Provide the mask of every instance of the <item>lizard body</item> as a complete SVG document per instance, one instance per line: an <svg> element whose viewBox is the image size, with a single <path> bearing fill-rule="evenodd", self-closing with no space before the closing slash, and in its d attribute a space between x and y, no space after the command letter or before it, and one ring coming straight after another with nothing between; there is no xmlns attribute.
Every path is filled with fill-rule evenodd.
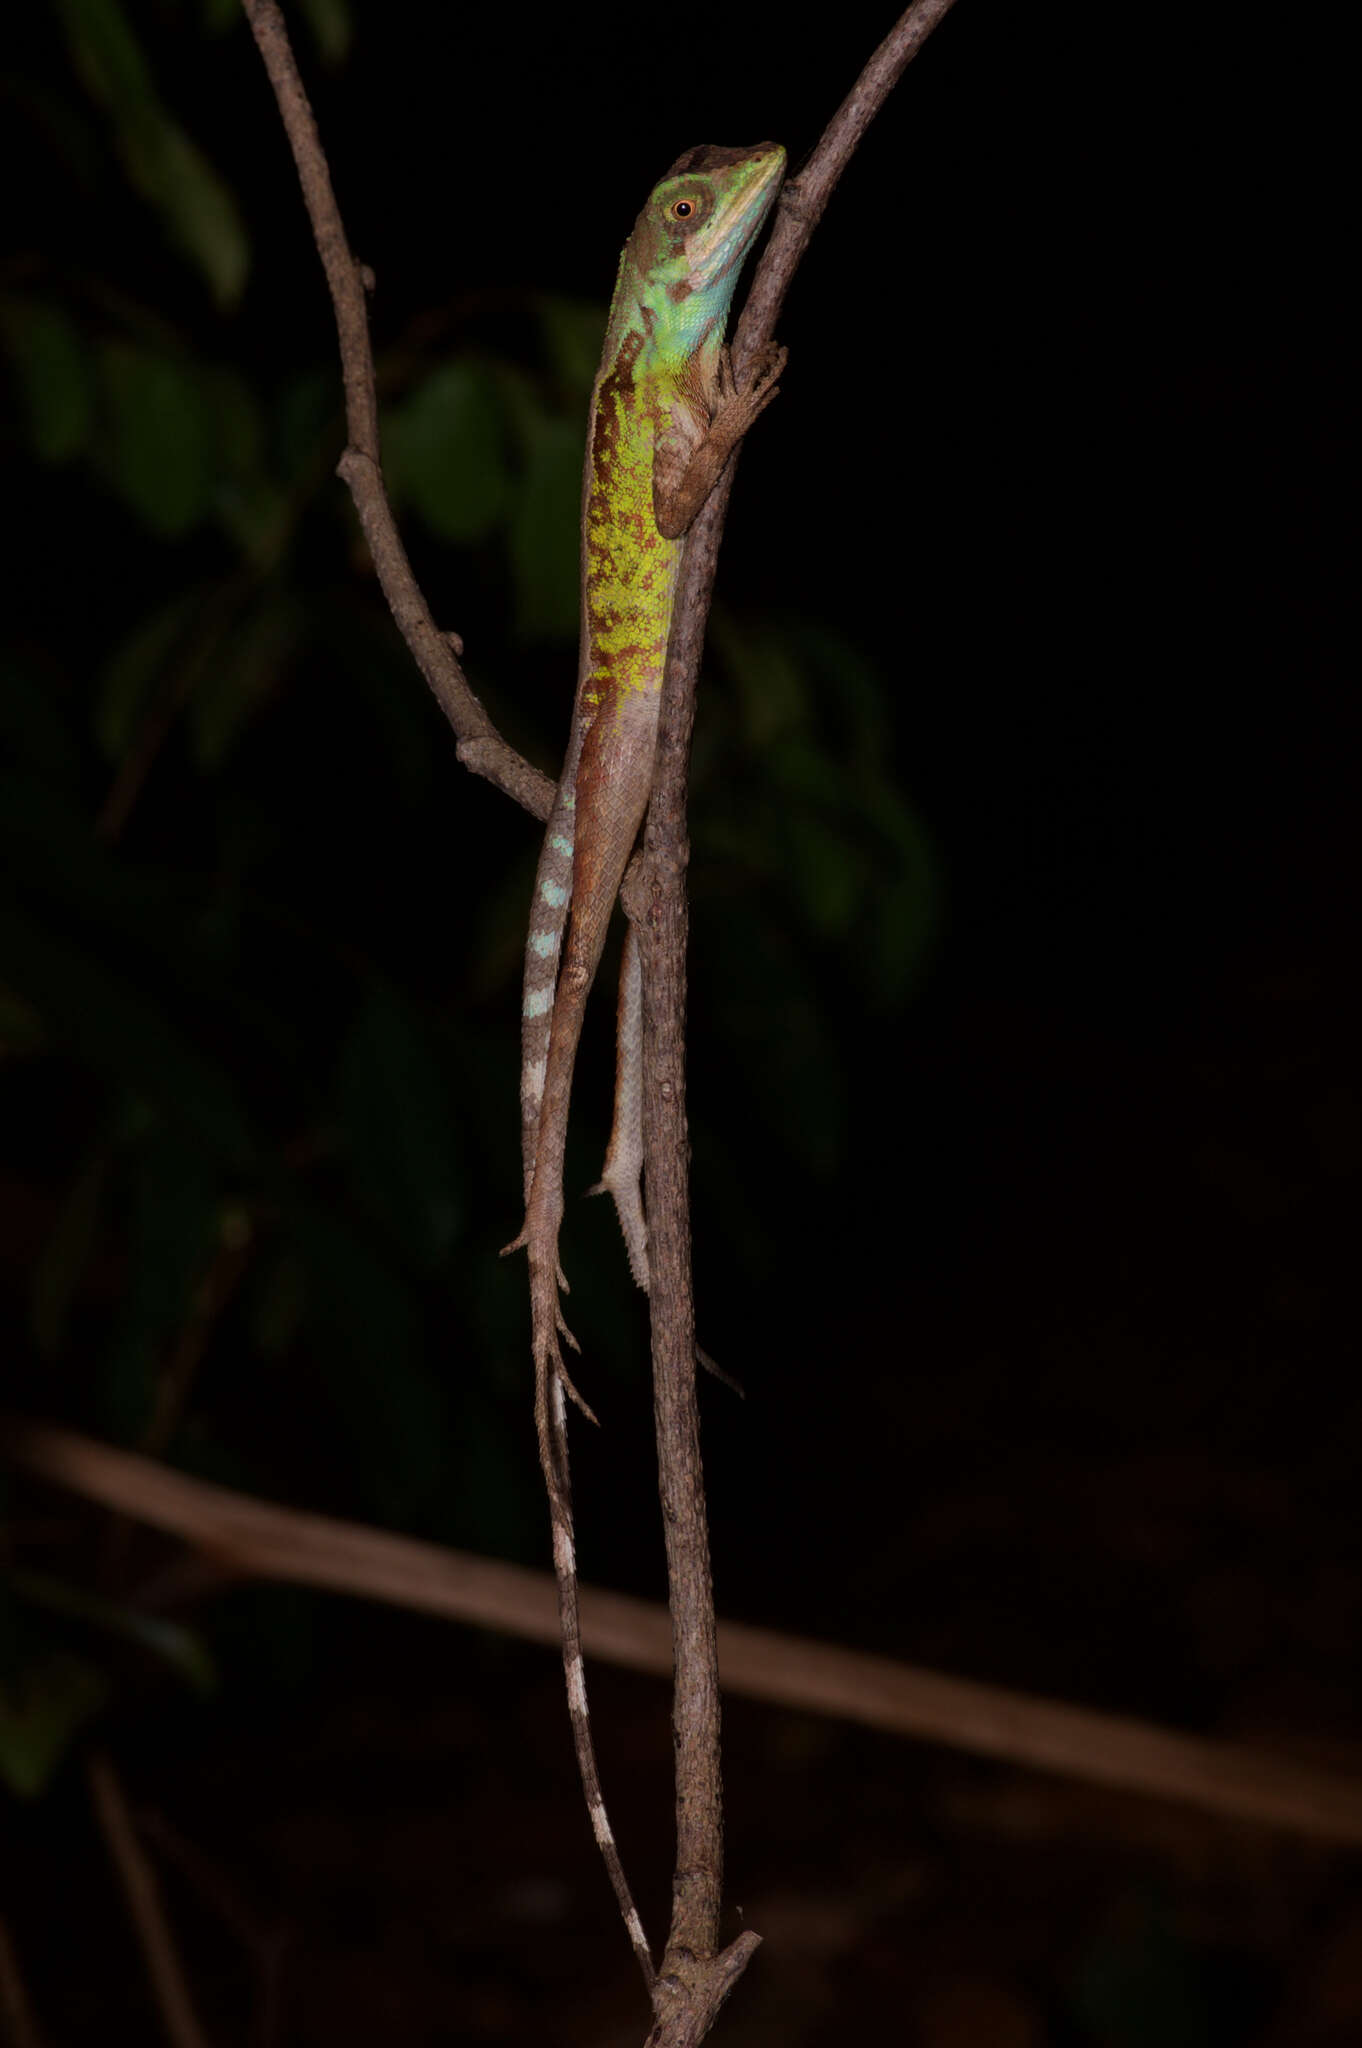
<svg viewBox="0 0 1362 2048"><path fill-rule="evenodd" d="M605 1813L587 1717L579 1631L563 1390L584 1407L564 1368L558 1337L572 1340L560 1312L558 1236L563 1210L563 1162L572 1075L587 997L599 963L612 910L651 790L662 681L684 535L739 440L775 393L785 351L767 350L739 389L722 341L738 270L777 193L786 160L779 145L748 149L698 148L686 153L652 192L623 251L590 412L582 500L582 617L577 690L566 758L537 869L524 976L521 1104L526 1220L513 1246L528 1249L539 1450L549 1498L567 1685L579 1765L592 1823L646 1981L653 1983L653 1965ZM649 1269L641 1197L641 1005L636 946L629 936L620 1000L620 1083L604 1181L615 1198L634 1276L646 1288Z"/></svg>

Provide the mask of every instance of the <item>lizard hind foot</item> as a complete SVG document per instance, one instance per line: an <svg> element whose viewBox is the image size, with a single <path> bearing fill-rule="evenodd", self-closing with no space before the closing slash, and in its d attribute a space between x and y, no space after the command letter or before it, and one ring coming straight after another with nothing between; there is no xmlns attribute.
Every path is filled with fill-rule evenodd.
<svg viewBox="0 0 1362 2048"><path fill-rule="evenodd" d="M598 1418L577 1389L564 1363L560 1338L575 1351L580 1352L580 1346L563 1317L558 1290L567 1286L555 1257L547 1262L537 1258L532 1244L530 1250L531 1276L532 1346L537 1371L557 1379L572 1402L591 1423L598 1424Z"/></svg>

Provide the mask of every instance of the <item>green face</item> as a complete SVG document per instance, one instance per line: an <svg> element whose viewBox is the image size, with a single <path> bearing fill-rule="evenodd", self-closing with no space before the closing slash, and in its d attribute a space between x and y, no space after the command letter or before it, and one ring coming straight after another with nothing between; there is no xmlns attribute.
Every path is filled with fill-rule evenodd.
<svg viewBox="0 0 1362 2048"><path fill-rule="evenodd" d="M687 152L653 191L637 222L626 255L650 289L649 296L664 297L674 308L694 296L703 303L688 307L688 326L726 315L739 268L778 192L786 161L782 146L766 143L746 150L701 146Z"/></svg>

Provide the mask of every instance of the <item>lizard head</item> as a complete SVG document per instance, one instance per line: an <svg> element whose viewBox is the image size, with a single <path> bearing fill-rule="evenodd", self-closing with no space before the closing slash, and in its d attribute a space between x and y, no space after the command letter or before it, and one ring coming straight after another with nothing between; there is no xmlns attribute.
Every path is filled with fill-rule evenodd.
<svg viewBox="0 0 1362 2048"><path fill-rule="evenodd" d="M631 267L655 307L678 308L693 298L699 303L686 307L688 327L725 320L738 271L777 194L785 168L785 151L779 144L765 143L744 149L702 145L685 152L655 188L639 216L624 255L622 274Z"/></svg>

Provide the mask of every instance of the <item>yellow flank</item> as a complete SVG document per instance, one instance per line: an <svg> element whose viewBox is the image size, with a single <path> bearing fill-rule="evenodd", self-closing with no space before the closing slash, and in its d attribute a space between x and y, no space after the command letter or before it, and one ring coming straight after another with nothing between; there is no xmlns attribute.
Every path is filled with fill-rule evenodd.
<svg viewBox="0 0 1362 2048"><path fill-rule="evenodd" d="M668 409L661 386L669 381L665 372L636 374L635 365L644 337L631 333L598 390L591 451L591 479L585 514L585 587L588 633L587 665L583 681L583 707L592 718L606 705L619 712L628 698L660 691L681 542L664 538L656 527L653 504L653 464L656 433L665 424Z"/></svg>

